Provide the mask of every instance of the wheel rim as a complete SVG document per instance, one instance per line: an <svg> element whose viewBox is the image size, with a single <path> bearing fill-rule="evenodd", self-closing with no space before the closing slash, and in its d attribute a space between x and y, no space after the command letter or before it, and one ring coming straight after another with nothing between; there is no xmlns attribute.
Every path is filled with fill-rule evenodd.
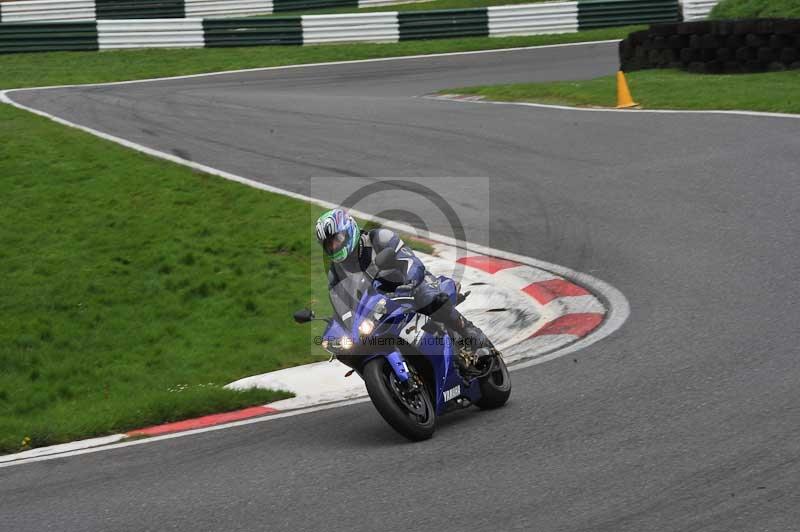
<svg viewBox="0 0 800 532"><path fill-rule="evenodd" d="M426 423L430 418L430 407L428 401L425 400L426 391L423 385L413 392L404 391L400 382L394 372L389 369L385 375L389 387L395 400L402 409L413 419L419 423Z"/></svg>

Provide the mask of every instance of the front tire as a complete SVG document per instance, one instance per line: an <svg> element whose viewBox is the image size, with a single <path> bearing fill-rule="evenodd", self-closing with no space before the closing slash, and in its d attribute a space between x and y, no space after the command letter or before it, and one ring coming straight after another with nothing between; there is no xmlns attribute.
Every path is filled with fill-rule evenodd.
<svg viewBox="0 0 800 532"><path fill-rule="evenodd" d="M480 409L492 409L501 407L506 403L511 393L511 383L509 373L505 363L501 355L497 354L491 362L494 366L491 372L487 375L479 380L479 384L481 392L481 399L475 403Z"/></svg>
<svg viewBox="0 0 800 532"><path fill-rule="evenodd" d="M419 441L431 438L435 430L436 419L435 412L430 396L424 384L420 385L420 389L412 394L404 394L399 381L384 357L378 357L368 362L363 369L363 374L367 390L373 404L384 420L398 432L410 440Z"/></svg>

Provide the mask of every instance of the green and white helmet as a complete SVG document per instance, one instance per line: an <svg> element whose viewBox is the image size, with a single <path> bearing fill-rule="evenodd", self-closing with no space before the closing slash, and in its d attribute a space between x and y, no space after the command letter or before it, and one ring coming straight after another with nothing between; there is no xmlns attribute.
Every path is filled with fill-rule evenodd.
<svg viewBox="0 0 800 532"><path fill-rule="evenodd" d="M324 213L318 219L316 223L316 236L326 256L335 262L342 262L357 249L361 233L356 220L343 209L337 208Z"/></svg>

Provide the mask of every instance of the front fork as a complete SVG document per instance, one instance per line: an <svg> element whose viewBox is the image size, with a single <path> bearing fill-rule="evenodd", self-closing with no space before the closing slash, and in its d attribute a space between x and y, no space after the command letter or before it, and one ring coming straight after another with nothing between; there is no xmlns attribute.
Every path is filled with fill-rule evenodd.
<svg viewBox="0 0 800 532"><path fill-rule="evenodd" d="M396 376L400 382L407 383L411 378L411 376L408 365L403 356L399 351L394 351L385 356Z"/></svg>
<svg viewBox="0 0 800 532"><path fill-rule="evenodd" d="M384 357L387 361L402 389L406 392L416 391L419 387L419 379L411 371L403 355L398 351L392 351L391 353L383 355L378 355L371 357L363 363L366 364L368 361L378 357Z"/></svg>

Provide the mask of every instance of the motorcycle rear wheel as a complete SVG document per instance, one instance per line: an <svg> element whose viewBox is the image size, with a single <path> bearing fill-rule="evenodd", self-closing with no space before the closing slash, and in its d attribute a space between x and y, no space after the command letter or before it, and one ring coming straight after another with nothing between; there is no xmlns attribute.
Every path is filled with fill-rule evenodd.
<svg viewBox="0 0 800 532"><path fill-rule="evenodd" d="M498 354L494 358L492 362L495 366L489 374L481 378L479 382L481 393L481 398L474 404L482 409L492 409L501 407L506 403L511 393L511 383L509 373L502 356Z"/></svg>
<svg viewBox="0 0 800 532"><path fill-rule="evenodd" d="M421 441L431 438L435 432L436 418L435 411L429 394L424 384L420 385L419 390L410 394L404 394L399 381L384 357L378 357L368 362L363 369L363 375L368 393L376 409L386 422L400 434L413 441Z"/></svg>

